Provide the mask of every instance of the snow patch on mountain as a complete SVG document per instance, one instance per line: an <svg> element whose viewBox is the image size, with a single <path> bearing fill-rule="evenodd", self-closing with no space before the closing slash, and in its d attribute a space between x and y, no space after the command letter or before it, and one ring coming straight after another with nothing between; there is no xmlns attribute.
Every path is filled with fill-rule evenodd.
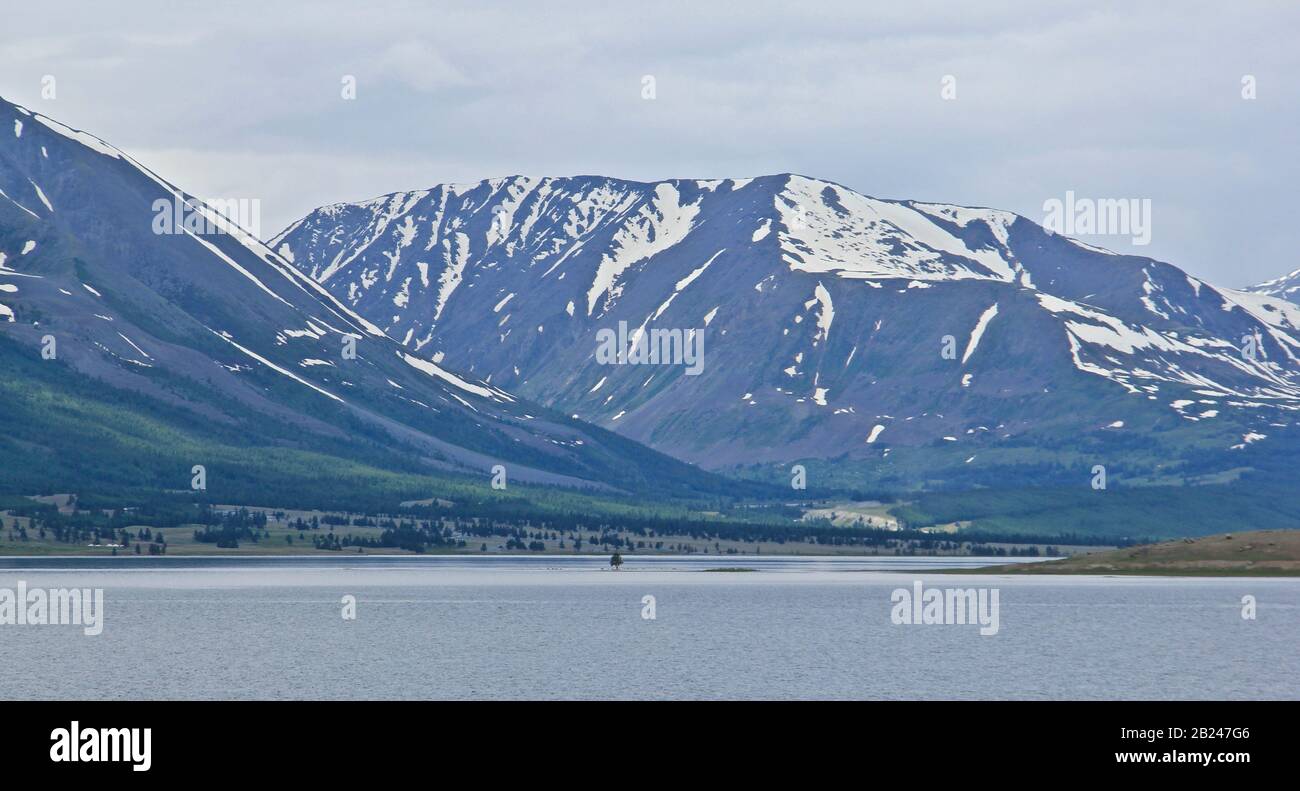
<svg viewBox="0 0 1300 791"><path fill-rule="evenodd" d="M464 391L483 398L498 400L514 401L513 397L500 390L489 386L472 383L440 367L431 361L422 359L408 353L398 351L398 355L410 366L425 373L438 378Z"/></svg>
<svg viewBox="0 0 1300 791"><path fill-rule="evenodd" d="M228 333L215 331L209 328L210 331L246 355L272 370L340 403L344 403L343 399L311 382L276 364L232 339Z"/></svg>
<svg viewBox="0 0 1300 791"><path fill-rule="evenodd" d="M845 278L908 278L917 280L986 279L1012 282L1015 272L1002 251L987 248L972 250L962 240L934 221L934 217L905 204L870 198L831 183L792 175L774 201L784 230L780 232L782 256L792 270L819 273L836 273Z"/></svg>
<svg viewBox="0 0 1300 791"><path fill-rule="evenodd" d="M971 333L961 361L963 365L967 362L977 349L983 335L989 324L998 312L998 304L996 302L982 313Z"/></svg>
<svg viewBox="0 0 1300 791"><path fill-rule="evenodd" d="M610 252L603 254L591 286L587 293L587 315L592 316L598 301L603 297L608 301L616 298L623 292L618 280L628 268L667 250L683 240L693 227L693 221L700 210L700 202L683 205L678 189L669 183L661 183L655 186L654 196L650 203L641 207L636 219L624 224L615 235L610 246Z"/></svg>
<svg viewBox="0 0 1300 791"><path fill-rule="evenodd" d="M1300 302L1300 268L1283 276L1246 289L1247 292L1270 296L1295 302Z"/></svg>

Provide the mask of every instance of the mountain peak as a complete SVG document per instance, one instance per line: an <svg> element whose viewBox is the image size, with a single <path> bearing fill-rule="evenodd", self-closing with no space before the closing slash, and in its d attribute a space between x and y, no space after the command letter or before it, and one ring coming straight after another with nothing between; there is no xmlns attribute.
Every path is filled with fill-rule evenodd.
<svg viewBox="0 0 1300 791"><path fill-rule="evenodd" d="M1276 297L1294 302L1300 302L1300 268L1281 277L1244 289L1248 292Z"/></svg>
<svg viewBox="0 0 1300 791"><path fill-rule="evenodd" d="M294 264L409 347L447 360L526 395L698 463L718 466L841 455L878 473L889 449L971 446L958 465L985 453L1010 460L1026 435L1066 431L1107 442L1124 426L1196 426L1223 435L1225 451L1247 433L1268 434L1258 422L1300 406L1300 314L1269 298L1213 288L1160 261L1114 254L1054 233L1012 212L931 202L872 198L833 182L794 173L748 179L631 181L594 176L488 180L464 187L445 186L312 212L273 242ZM670 367L603 366L595 357L597 333L619 329L634 344L658 331L702 338L708 363L694 376ZM1237 346L1246 333L1258 338L1258 356L1244 359ZM945 342L955 348L950 360L939 353Z"/></svg>
<svg viewBox="0 0 1300 791"><path fill-rule="evenodd" d="M0 468L48 467L42 486L180 489L192 464L207 464L227 482L238 481L242 492L256 491L260 472L281 483L299 475L386 481L417 495L422 475L485 475L496 463L509 464L511 480L603 489L637 488L642 480L691 490L699 471L520 399L500 387L400 344L329 291L208 206L99 138L10 104L0 111L15 122L0 138L0 359L6 371L25 371L19 398L6 402ZM295 470L240 467L251 444L267 451L252 458L290 460ZM98 482L80 478L80 461L106 455L115 459ZM54 413L22 395L25 391L71 406ZM156 223L160 205L182 214L163 229ZM56 357L42 357L43 348L57 348ZM89 416L106 424L96 433Z"/></svg>

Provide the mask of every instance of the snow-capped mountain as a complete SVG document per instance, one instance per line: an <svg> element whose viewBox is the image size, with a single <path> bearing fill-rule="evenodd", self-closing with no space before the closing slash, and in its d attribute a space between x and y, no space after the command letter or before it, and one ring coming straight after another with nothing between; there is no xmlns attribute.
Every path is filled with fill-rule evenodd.
<svg viewBox="0 0 1300 791"><path fill-rule="evenodd" d="M1286 275L1246 289L1248 292L1265 295L1300 303L1300 270L1295 270Z"/></svg>
<svg viewBox="0 0 1300 791"><path fill-rule="evenodd" d="M235 225L106 142L19 106L0 103L0 355L6 374L0 425L0 491L76 485L90 467L107 483L142 489L187 488L192 464L224 468L211 484L252 476L251 462L297 474L359 482L376 480L380 470L405 474L464 473L486 482L495 463L508 465L510 480L614 490L707 486L712 477L616 436L521 400L498 388L431 361L431 350L403 346ZM303 457L278 458L276 448L315 454L307 469L288 469ZM268 479L250 482L262 493L287 484ZM256 458L240 448L261 447Z"/></svg>
<svg viewBox="0 0 1300 791"><path fill-rule="evenodd" d="M277 235L269 245L341 300L416 352L713 469L818 458L862 478L911 484L1098 461L1152 472L1194 468L1210 453L1239 457L1290 433L1300 398L1300 308L1282 300L1212 286L1153 259L1114 254L1050 232L1023 217L1005 211L867 197L837 184L793 174L757 178L640 183L601 177L492 179L322 207ZM602 364L602 337L651 339L655 329L680 330L686 347L703 338L703 365L695 376L688 365Z"/></svg>

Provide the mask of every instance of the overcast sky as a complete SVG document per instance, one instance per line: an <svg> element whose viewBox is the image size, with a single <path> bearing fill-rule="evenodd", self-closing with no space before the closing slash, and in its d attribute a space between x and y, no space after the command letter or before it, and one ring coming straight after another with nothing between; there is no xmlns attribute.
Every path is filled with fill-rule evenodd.
<svg viewBox="0 0 1300 791"><path fill-rule="evenodd" d="M1115 250L1152 255L1219 284L1240 287L1300 268L1300 224L1295 217L1300 109L1300 3L1031 3L715 2L518 2L306 2L94 3L5 4L0 42L0 96L106 138L187 190L204 196L260 198L266 237L320 204L491 176L600 174L635 179L740 177L790 171L836 181L869 195L997 207L1044 221L1043 202L1072 190L1078 197L1151 199L1151 244L1133 248L1127 236L1081 237ZM344 75L356 78L356 100L341 98ZM55 76L56 99L41 98L44 75ZM1257 99L1242 98L1244 75L1253 75ZM956 99L941 97L945 74L955 78ZM655 99L643 99L644 76L654 76Z"/></svg>

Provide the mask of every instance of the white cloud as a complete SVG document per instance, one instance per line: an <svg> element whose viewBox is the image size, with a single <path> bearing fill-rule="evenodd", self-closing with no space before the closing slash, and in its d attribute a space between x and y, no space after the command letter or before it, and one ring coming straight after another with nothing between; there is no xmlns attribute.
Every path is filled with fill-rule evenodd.
<svg viewBox="0 0 1300 791"><path fill-rule="evenodd" d="M690 2L608 5L577 1L506 9L468 2L440 3L437 9L396 2L319 2L307 14L289 4L237 0L217 14L84 2L63 15L28 5L6 10L6 42L0 45L0 94L105 137L195 193L261 197L268 232L319 204L417 187L512 174L602 173L627 178L722 177L793 171L837 181L869 194L996 206L1039 219L1043 201L1072 189L1079 196L1152 198L1153 243L1133 251L1171 261L1210 281L1242 286L1292 270L1300 229L1289 220L1291 196L1300 173L1292 139L1300 103L1300 50L1290 42L1300 10L1283 4L1183 5L1178 12L1127 3L987 3L967 10L949 3L815 4L792 13L787 2L746 3L742 14L730 5ZM1248 72L1258 79L1259 100L1242 101L1239 80ZM58 77L59 100L40 100L40 77ZM357 76L358 100L340 100L340 78ZM957 100L940 100L940 77L957 77ZM657 100L639 98L644 74L657 77ZM1090 239L1126 252L1126 240Z"/></svg>
<svg viewBox="0 0 1300 791"><path fill-rule="evenodd" d="M377 60L375 71L382 78L393 78L420 92L431 93L443 88L468 86L470 82L460 70L447 61L444 56L426 43L418 41L405 41L389 46Z"/></svg>

